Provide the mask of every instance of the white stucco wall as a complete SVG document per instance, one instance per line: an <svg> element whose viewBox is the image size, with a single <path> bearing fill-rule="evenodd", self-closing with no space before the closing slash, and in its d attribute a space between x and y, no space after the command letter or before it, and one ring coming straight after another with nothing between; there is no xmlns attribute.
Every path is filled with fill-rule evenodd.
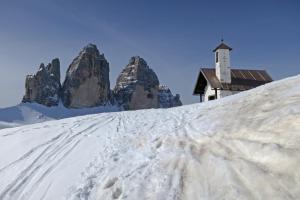
<svg viewBox="0 0 300 200"><path fill-rule="evenodd" d="M227 96L228 96L239 93L238 91L221 90L217 90L217 99L226 97ZM205 89L204 97L202 98L204 98L203 101L208 101L208 97L212 95L215 95L215 91L213 90L212 89L210 85L208 84L206 88Z"/></svg>
<svg viewBox="0 0 300 200"><path fill-rule="evenodd" d="M227 49L218 49L215 54L215 58L216 76L219 78L220 82L229 83L231 83L231 77L230 60L230 51ZM218 52L218 62L216 62L216 56Z"/></svg>
<svg viewBox="0 0 300 200"><path fill-rule="evenodd" d="M213 90L212 89L210 84L208 83L205 89L204 101L208 101L208 97L212 95L215 95L215 91Z"/></svg>

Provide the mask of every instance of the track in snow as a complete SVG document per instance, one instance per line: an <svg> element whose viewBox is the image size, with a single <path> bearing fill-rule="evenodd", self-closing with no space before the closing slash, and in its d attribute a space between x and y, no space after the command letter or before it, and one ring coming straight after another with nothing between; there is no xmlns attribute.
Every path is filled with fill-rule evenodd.
<svg viewBox="0 0 300 200"><path fill-rule="evenodd" d="M292 78L218 101L169 109L146 110L130 112L106 113L79 117L9 129L0 130L0 200L34 199L74 199L78 200L93 199L238 199L300 199L300 191L300 77ZM283 93L288 88L289 92L284 94L286 98L281 98Z"/></svg>

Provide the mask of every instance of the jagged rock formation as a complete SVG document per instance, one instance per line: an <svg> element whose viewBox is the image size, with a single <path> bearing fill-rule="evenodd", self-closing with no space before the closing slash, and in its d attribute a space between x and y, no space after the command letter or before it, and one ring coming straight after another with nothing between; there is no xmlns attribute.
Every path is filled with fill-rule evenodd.
<svg viewBox="0 0 300 200"><path fill-rule="evenodd" d="M152 69L150 69L146 62L143 58L137 56L131 58L128 65L125 67L117 79L116 85L114 89L114 96L118 105L122 106L126 110L132 110L152 108L158 108L159 106L158 91L159 93L159 81L156 75Z"/></svg>
<svg viewBox="0 0 300 200"><path fill-rule="evenodd" d="M122 71L117 80L116 85L113 91L110 90L109 71L109 64L105 58L104 54L100 54L95 44L90 44L83 48L77 57L71 63L67 71L63 86L60 83L60 63L58 59L54 59L51 63L46 66L42 63L38 72L34 75L28 75L26 78L26 92L23 98L22 102L35 102L43 105L50 106L58 105L61 100L66 108L75 108L94 107L107 104L116 105L125 110L132 110L154 108L167 108L182 105L179 95L173 96L169 88L165 86L159 86L159 81L154 71L150 69L145 60L137 56L130 59L129 63Z"/></svg>
<svg viewBox="0 0 300 200"><path fill-rule="evenodd" d="M104 54L100 54L98 50L96 46L97 45L89 44L78 54L80 55L76 57L68 68L65 80L63 84L62 94L62 98L63 102L66 107L73 108L92 107L106 104L110 99L110 92L109 69L109 64L105 58Z"/></svg>
<svg viewBox="0 0 300 200"><path fill-rule="evenodd" d="M60 80L60 63L58 58L54 59L53 59L51 63L50 63L46 66L42 63L39 68L39 71L34 75L27 75L25 83L25 94L23 98L22 102L34 102L47 106L53 106L58 105L59 101L59 95L61 87Z"/></svg>
<svg viewBox="0 0 300 200"><path fill-rule="evenodd" d="M160 108L168 108L180 106L182 105L182 103L180 99L180 95L178 94L177 93L174 97L171 91L168 87L164 85L160 85L159 88L159 102Z"/></svg>

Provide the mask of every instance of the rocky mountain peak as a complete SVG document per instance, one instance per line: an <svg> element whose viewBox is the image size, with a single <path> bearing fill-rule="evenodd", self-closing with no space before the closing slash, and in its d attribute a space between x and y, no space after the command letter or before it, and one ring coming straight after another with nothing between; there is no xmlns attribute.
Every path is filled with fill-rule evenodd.
<svg viewBox="0 0 300 200"><path fill-rule="evenodd" d="M83 54L87 54L96 56L100 56L100 53L96 45L91 43L87 45L82 49L83 50L79 53L82 55Z"/></svg>
<svg viewBox="0 0 300 200"><path fill-rule="evenodd" d="M181 106L182 104L181 100L180 99L180 95L178 94L177 93L174 97L170 89L165 85L160 85L159 88L159 98L160 108L167 108Z"/></svg>
<svg viewBox="0 0 300 200"><path fill-rule="evenodd" d="M98 49L96 45L90 44L82 49L79 54L72 62L67 70L67 74L65 80L63 84L63 88L62 99L65 106L73 108L92 107L102 105L107 103L110 99L110 93L109 70L109 64L105 58L104 54L100 54Z"/></svg>
<svg viewBox="0 0 300 200"><path fill-rule="evenodd" d="M136 57L131 57L127 66L123 69L121 73L117 79L117 83L116 84L118 88L127 87L131 85L135 86L136 85L142 85L147 89L158 86L159 85L159 81L157 76L152 69L148 66L146 61L142 58L138 56L134 56Z"/></svg>
<svg viewBox="0 0 300 200"><path fill-rule="evenodd" d="M47 65L47 67L42 63L40 64L39 69L37 73L33 75L28 75L26 76L25 87L25 94L23 98L22 102L36 102L43 105L48 106L54 106L58 105L59 101L59 95L61 87L60 80L60 67L59 58L58 60L57 58L52 60L52 62Z"/></svg>
<svg viewBox="0 0 300 200"><path fill-rule="evenodd" d="M128 65L123 69L121 73L117 79L116 86L114 89L114 95L118 104L126 110L131 110L151 108L159 108L158 95L158 91L159 81L156 75L152 69L148 66L146 61L142 58L138 56L130 58Z"/></svg>
<svg viewBox="0 0 300 200"><path fill-rule="evenodd" d="M39 71L43 71L46 70L44 63L41 63L39 67Z"/></svg>
<svg viewBox="0 0 300 200"><path fill-rule="evenodd" d="M56 58L52 60L51 64L49 63L46 67L47 70L53 78L54 76L60 83L60 62L58 58Z"/></svg>
<svg viewBox="0 0 300 200"><path fill-rule="evenodd" d="M70 108L75 108L94 107L113 103L118 105L121 109L130 110L153 108L166 108L181 105L179 95L173 96L169 88L165 87L159 86L159 80L155 72L150 68L145 60L139 56L134 56L130 58L128 63L117 78L116 85L112 92L110 89L109 72L109 64L103 53L102 55L95 44L87 44L79 53L68 67L63 85L60 84L60 63L58 58L53 59L48 65L40 64L39 69L36 74L27 76L25 86L26 92L23 98L23 102L35 102L43 105L50 106L58 105L61 99L65 107Z"/></svg>
<svg viewBox="0 0 300 200"><path fill-rule="evenodd" d="M142 58L139 56L134 56L130 58L128 66L129 65L139 65L147 67L148 66L146 61Z"/></svg>

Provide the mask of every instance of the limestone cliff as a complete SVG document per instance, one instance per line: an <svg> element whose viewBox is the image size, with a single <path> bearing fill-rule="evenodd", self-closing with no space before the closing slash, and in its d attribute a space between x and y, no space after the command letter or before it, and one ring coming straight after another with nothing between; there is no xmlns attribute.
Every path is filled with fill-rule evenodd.
<svg viewBox="0 0 300 200"><path fill-rule="evenodd" d="M41 64L37 73L33 75L27 75L25 83L25 94L23 98L22 102L34 102L47 106L54 106L58 105L61 86L60 81L60 63L58 58L51 60L53 61L46 66L43 63Z"/></svg>
<svg viewBox="0 0 300 200"><path fill-rule="evenodd" d="M75 108L92 107L106 104L110 99L110 92L109 69L109 64L105 58L104 54L100 54L98 49L97 49L96 45L90 44L83 48L83 49L70 65L67 71L65 80L63 84L62 93L62 99L65 106L71 108Z"/></svg>
<svg viewBox="0 0 300 200"><path fill-rule="evenodd" d="M144 59L138 56L131 58L127 66L123 69L121 73L117 79L116 85L114 89L114 96L118 105L122 107L126 110L132 110L154 108L158 108L159 106L158 91L159 93L159 81L156 75L153 70L149 67Z"/></svg>

